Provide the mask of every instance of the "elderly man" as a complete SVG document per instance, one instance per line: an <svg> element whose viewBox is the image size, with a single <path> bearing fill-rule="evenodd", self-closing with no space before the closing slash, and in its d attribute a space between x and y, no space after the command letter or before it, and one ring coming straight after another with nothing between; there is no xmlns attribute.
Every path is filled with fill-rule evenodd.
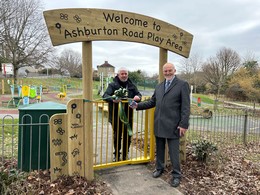
<svg viewBox="0 0 260 195"><path fill-rule="evenodd" d="M128 125L122 122L119 118L118 110L119 112L118 103L122 100L120 99L114 99L110 96L113 96L116 90L120 89L121 88L126 89L127 93L127 97L124 98L130 98L138 102L140 101L142 96L140 92L139 92L137 88L128 77L128 70L125 68L120 68L118 71L117 75L114 79L112 83L109 84L103 96L109 103L109 121L112 125L113 129L114 153L114 161L118 161L120 160L121 148L121 144L122 134L123 136L123 141L122 146L123 144L122 155L122 160L127 160L127 156L129 151L129 149L131 142L131 135L128 134ZM124 103L123 105L126 116L128 119L129 124L132 129L133 112L133 109L129 107L128 103Z"/></svg>
<svg viewBox="0 0 260 195"><path fill-rule="evenodd" d="M188 83L180 79L175 75L176 71L175 66L171 63L166 63L163 67L163 73L165 80L156 87L152 98L148 100L143 102L130 105L130 107L135 108L139 110L147 109L155 107L154 126L154 133L156 140L156 169L153 173L153 177L156 178L161 176L164 170L165 150L166 139L167 141L169 150L169 154L173 169L172 174L171 186L175 187L179 186L181 178L180 162L179 157L179 149L180 137L184 135L187 130L189 126L190 104L190 88Z"/></svg>

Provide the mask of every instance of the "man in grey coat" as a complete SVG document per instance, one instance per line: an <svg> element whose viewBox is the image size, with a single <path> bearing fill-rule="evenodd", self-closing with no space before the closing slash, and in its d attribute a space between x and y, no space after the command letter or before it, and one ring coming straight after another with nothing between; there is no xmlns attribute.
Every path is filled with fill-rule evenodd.
<svg viewBox="0 0 260 195"><path fill-rule="evenodd" d="M175 75L176 69L172 63L166 63L163 67L163 74L165 78L163 82L156 86L153 96L147 101L133 104L129 106L138 110L148 109L155 107L154 126L154 133L156 140L156 169L153 173L153 177L156 178L161 176L164 170L165 150L166 139L167 141L169 150L169 154L172 165L172 175L171 186L175 187L179 186L181 178L180 162L179 157L179 151L180 137L184 135L187 130L189 126L190 106L190 88L188 83L180 79Z"/></svg>

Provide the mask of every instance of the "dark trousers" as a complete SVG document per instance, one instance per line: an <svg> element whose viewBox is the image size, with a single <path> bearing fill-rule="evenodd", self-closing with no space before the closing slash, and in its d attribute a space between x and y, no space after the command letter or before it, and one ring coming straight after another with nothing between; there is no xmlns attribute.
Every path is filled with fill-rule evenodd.
<svg viewBox="0 0 260 195"><path fill-rule="evenodd" d="M173 139L161 138L156 136L156 169L159 170L164 170L165 164L165 150L166 140L167 140L169 152L169 154L172 166L172 176L176 178L180 178L181 176L180 166L179 151L179 144L180 142L178 138L177 139Z"/></svg>
<svg viewBox="0 0 260 195"><path fill-rule="evenodd" d="M120 119L116 120L118 121L114 121L113 125L112 123L113 128L113 132L114 150L114 156L117 162L118 160L119 162L121 151L122 153L122 159L125 160L126 160L128 155L129 149L131 142L131 136L128 135L127 125L126 125L120 121ZM130 124L132 128L132 124L130 122ZM123 137L123 141L122 139ZM122 152L121 150L122 148Z"/></svg>

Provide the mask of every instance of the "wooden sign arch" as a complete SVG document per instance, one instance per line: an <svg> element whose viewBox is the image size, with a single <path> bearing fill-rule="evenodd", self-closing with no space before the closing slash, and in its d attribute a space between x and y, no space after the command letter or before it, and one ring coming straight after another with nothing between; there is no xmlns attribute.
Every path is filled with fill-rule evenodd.
<svg viewBox="0 0 260 195"><path fill-rule="evenodd" d="M180 28L163 21L143 15L129 12L115 10L78 8L76 9L62 9L45 11L44 15L53 46L69 43L87 41L108 40L127 41L147 44L171 51L185 57L188 57L192 43L193 35Z"/></svg>
<svg viewBox="0 0 260 195"><path fill-rule="evenodd" d="M48 10L43 13L51 40L54 46L76 42L82 42L82 70L83 98L85 99L92 100L92 45L92 41L105 40L127 41L141 43L155 46L160 48L159 73L159 80L163 81L162 67L167 61L167 52L168 50L187 58L189 57L191 45L192 45L193 35L178 27L157 19L143 15L134 13L116 10L80 8L72 8L70 9L64 9ZM83 131L84 133L83 138L86 142L85 151L84 162L89 169L86 169L82 174L92 181L93 177L93 158L88 158L93 156L93 127L92 104L89 103L85 105L82 115L84 122Z"/></svg>

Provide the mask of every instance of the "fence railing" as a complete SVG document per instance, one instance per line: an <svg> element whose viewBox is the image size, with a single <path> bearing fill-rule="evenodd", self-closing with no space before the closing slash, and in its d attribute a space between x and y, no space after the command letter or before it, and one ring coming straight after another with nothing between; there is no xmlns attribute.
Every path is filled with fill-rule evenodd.
<svg viewBox="0 0 260 195"><path fill-rule="evenodd" d="M226 110L220 110L214 111L211 118L206 118L200 115L191 115L190 120L190 125L189 130L187 134L187 140L192 142L193 141L205 139L206 140L220 144L235 144L242 143L247 144L247 142L260 142L260 116L258 112L238 109L237 110L231 109L233 110L224 109Z"/></svg>

